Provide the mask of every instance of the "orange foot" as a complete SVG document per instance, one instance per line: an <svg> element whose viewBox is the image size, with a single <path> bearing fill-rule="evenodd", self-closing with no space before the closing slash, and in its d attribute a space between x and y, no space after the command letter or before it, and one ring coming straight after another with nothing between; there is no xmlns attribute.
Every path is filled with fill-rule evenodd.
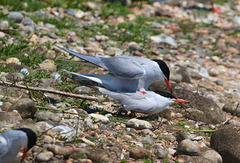
<svg viewBox="0 0 240 163"><path fill-rule="evenodd" d="M218 9L214 7L212 7L213 12L215 12L219 14L221 14L221 11Z"/></svg>
<svg viewBox="0 0 240 163"><path fill-rule="evenodd" d="M146 91L141 91L141 93L146 94Z"/></svg>

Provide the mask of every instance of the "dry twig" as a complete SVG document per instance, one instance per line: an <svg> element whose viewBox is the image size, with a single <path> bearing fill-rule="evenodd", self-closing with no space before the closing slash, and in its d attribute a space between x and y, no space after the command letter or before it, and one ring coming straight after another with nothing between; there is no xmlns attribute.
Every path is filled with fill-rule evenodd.
<svg viewBox="0 0 240 163"><path fill-rule="evenodd" d="M58 94L63 96L67 96L70 97L83 99L87 100L96 101L102 101L99 98L91 96L81 95L65 92L60 91L56 90L52 90L44 88L34 87L27 87L23 85L20 85L15 83L0 81L0 85L7 87L13 87L17 88L24 89L32 91L37 91L49 93Z"/></svg>

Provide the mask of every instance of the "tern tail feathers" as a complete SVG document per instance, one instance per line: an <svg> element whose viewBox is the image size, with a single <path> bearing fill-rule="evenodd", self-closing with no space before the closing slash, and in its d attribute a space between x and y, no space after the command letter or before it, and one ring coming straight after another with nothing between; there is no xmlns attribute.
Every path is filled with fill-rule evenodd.
<svg viewBox="0 0 240 163"><path fill-rule="evenodd" d="M81 74L73 72L72 72L65 70L60 70L71 74L78 76L73 78L76 80L90 80L96 82L100 84L103 84L102 80L100 79L102 75L87 74Z"/></svg>
<svg viewBox="0 0 240 163"><path fill-rule="evenodd" d="M107 67L102 63L101 58L100 58L96 56L95 57L86 55L76 52L63 48L59 46L55 45L56 46L62 50L71 54L79 58L91 63L95 65L103 68L107 70Z"/></svg>

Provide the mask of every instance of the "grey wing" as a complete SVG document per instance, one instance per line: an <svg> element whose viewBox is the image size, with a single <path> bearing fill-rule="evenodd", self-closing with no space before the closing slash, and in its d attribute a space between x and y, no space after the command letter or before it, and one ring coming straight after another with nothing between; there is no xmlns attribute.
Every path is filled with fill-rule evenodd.
<svg viewBox="0 0 240 163"><path fill-rule="evenodd" d="M96 56L95 57L86 55L76 52L60 47L56 45L55 46L66 52L68 52L68 53L73 55L79 58L91 63L95 65L103 68L107 70L107 69L103 63L102 62L100 57Z"/></svg>
<svg viewBox="0 0 240 163"><path fill-rule="evenodd" d="M101 57L101 61L102 61L109 72L118 77L124 78L127 79L137 79L145 75L146 72L143 64L141 64L138 62L133 59L135 58L121 57L113 57L109 58Z"/></svg>
<svg viewBox="0 0 240 163"><path fill-rule="evenodd" d="M1 159L8 151L8 146L7 141L4 137L0 135L0 161L1 163Z"/></svg>

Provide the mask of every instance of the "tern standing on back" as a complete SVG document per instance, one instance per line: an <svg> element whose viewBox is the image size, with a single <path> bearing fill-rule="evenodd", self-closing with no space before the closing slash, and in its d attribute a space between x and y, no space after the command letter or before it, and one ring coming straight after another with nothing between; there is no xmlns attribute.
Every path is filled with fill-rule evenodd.
<svg viewBox="0 0 240 163"><path fill-rule="evenodd" d="M154 82L158 80L165 81L170 91L171 91L171 85L169 81L170 72L168 67L164 61L160 60L152 60L145 58L127 56L115 57L98 56L92 57L94 56L89 56L76 52L57 46L59 48L71 54L92 64L102 68L110 72L106 75L86 74L82 74L71 72L64 70L63 71L76 75L75 80L90 80L102 84L106 88L112 91L121 92L125 91L128 92L134 92L139 91L143 93L143 94L147 91L149 86Z"/></svg>
<svg viewBox="0 0 240 163"><path fill-rule="evenodd" d="M10 130L5 132L0 135L0 163L9 163L13 162L17 155L23 147L23 149L22 162L26 156L28 150L32 148L36 143L37 139L35 132L28 128L19 128L21 129L14 130Z"/></svg>

